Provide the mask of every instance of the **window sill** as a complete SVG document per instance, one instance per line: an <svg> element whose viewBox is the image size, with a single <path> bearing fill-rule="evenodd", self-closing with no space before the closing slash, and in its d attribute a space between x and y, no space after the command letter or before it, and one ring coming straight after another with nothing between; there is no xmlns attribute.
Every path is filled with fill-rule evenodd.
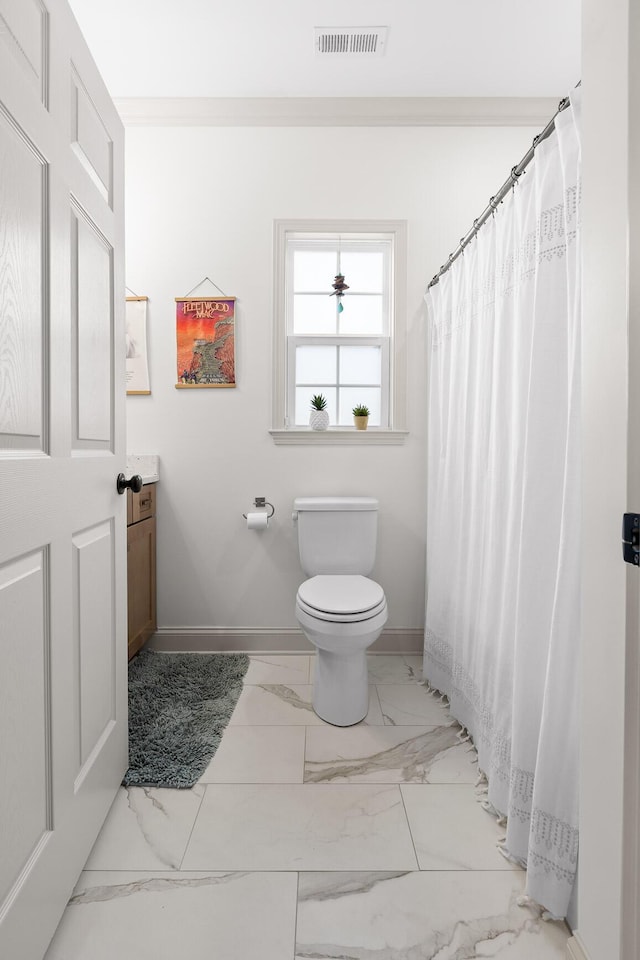
<svg viewBox="0 0 640 960"><path fill-rule="evenodd" d="M328 445L332 446L353 445L403 445L408 435L408 431L382 428L370 428L364 431L360 431L349 427L328 429L324 431L316 431L309 428L293 429L273 429L269 430L275 445Z"/></svg>

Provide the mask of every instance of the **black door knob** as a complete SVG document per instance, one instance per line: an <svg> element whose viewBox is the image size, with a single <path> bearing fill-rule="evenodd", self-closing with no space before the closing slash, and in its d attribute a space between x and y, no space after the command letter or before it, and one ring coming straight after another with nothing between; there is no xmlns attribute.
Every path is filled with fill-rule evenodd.
<svg viewBox="0 0 640 960"><path fill-rule="evenodd" d="M138 493L142 489L143 483L142 479L140 475L133 475L128 481L126 478L124 473L120 473L117 478L117 492L122 495L128 487L135 493Z"/></svg>

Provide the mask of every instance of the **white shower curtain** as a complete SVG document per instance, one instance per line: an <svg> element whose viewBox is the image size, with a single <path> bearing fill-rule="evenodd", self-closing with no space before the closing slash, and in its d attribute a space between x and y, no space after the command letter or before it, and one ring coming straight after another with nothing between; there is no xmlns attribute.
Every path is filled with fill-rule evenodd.
<svg viewBox="0 0 640 960"><path fill-rule="evenodd" d="M449 697L452 715L470 732L478 750L480 770L488 777L488 800L497 813L508 815L505 853L527 867L527 894L558 918L566 915L576 871L578 840L578 703L580 458L579 388L580 290L579 199L580 195L579 94L578 90L519 181L453 266L427 294L431 324L425 678Z"/></svg>

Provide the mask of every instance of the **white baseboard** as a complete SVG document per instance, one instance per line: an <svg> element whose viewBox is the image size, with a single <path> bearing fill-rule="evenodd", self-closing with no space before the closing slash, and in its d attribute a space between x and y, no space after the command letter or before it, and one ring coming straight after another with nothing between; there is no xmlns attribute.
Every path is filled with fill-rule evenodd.
<svg viewBox="0 0 640 960"><path fill-rule="evenodd" d="M590 960L585 948L580 939L578 934L574 934L567 942L567 955L570 960Z"/></svg>
<svg viewBox="0 0 640 960"><path fill-rule="evenodd" d="M295 628L213 627L160 627L147 644L147 648L152 650L229 652L310 653L314 649L301 631ZM423 651L423 630L410 628L387 628L369 650L373 653L417 654Z"/></svg>

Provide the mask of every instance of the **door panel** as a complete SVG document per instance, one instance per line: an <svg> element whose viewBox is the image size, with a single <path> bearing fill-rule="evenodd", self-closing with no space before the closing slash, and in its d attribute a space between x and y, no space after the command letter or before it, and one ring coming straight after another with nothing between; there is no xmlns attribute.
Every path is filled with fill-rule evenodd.
<svg viewBox="0 0 640 960"><path fill-rule="evenodd" d="M5 44L11 56L15 58L27 83L31 84L45 106L47 95L48 23L48 14L45 5L39 0L0 0L0 38Z"/></svg>
<svg viewBox="0 0 640 960"><path fill-rule="evenodd" d="M75 207L72 218L72 310L75 314L74 347L76 374L76 386L74 397L76 432L74 448L109 448L111 443L112 377L111 362L112 348L112 313L111 290L112 283L111 248L98 229Z"/></svg>
<svg viewBox="0 0 640 960"><path fill-rule="evenodd" d="M124 401L123 129L65 0L10 0L0 0L0 449L0 871L0 957L10 960L41 960L127 767L126 608L126 553L125 498L116 495L115 478L125 465ZM72 90L83 90L82 107L72 107ZM41 50L40 72L31 68Z"/></svg>
<svg viewBox="0 0 640 960"><path fill-rule="evenodd" d="M79 771L77 780L85 778L87 764L93 761L97 747L115 720L115 691L114 687L115 637L112 601L114 594L114 541L111 522L107 521L73 536L74 560L74 595L73 608L76 613L75 632L78 669L78 689L80 693L78 724Z"/></svg>
<svg viewBox="0 0 640 960"><path fill-rule="evenodd" d="M46 606L46 549L41 549L0 566L0 621L3 627L1 644L3 668L0 672L0 756L2 760L2 779L12 788L0 791L0 823L6 839L0 860L0 901L6 897L46 833L50 829L51 789L48 736L50 725L48 697L43 695L50 688L49 659L49 637Z"/></svg>
<svg viewBox="0 0 640 960"><path fill-rule="evenodd" d="M2 215L0 222L0 314L2 321L0 328L0 454L29 450L38 453L43 450L43 346L43 264L46 242L44 231L44 212L46 208L46 167L37 150L8 113L0 109L0 208Z"/></svg>
<svg viewBox="0 0 640 960"><path fill-rule="evenodd" d="M108 132L101 120L100 116L93 103L75 68L72 71L72 119L71 129L72 145L80 161L91 177L105 199L111 206L111 198L113 145Z"/></svg>

